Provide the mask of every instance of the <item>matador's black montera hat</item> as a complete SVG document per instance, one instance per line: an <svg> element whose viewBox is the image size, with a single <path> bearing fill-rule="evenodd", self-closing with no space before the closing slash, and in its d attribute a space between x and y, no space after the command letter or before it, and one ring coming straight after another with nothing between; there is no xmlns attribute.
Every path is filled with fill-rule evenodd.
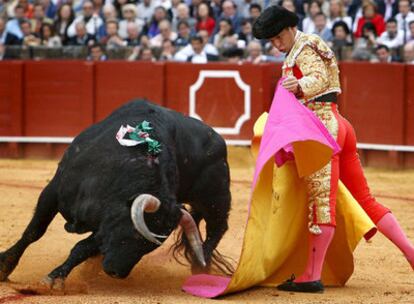
<svg viewBox="0 0 414 304"><path fill-rule="evenodd" d="M299 19L295 13L288 10L283 7L276 5L274 5L267 8L256 20L253 25L253 35L258 39L268 39L273 37L277 35L284 29L290 27L294 27L298 25Z"/></svg>

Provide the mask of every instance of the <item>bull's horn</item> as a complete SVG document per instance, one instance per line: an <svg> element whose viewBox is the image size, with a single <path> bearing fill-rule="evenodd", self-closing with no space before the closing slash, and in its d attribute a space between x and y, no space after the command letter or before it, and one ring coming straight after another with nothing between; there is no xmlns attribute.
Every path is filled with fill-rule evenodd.
<svg viewBox="0 0 414 304"><path fill-rule="evenodd" d="M161 238L167 238L167 236L158 235L151 232L145 223L144 216L144 212L152 213L157 211L161 203L157 198L151 195L147 194L141 194L134 200L131 209L131 217L134 225L137 230L143 237L152 242L161 246L161 242L156 239L156 237Z"/></svg>
<svg viewBox="0 0 414 304"><path fill-rule="evenodd" d="M195 255L199 262L203 267L206 267L205 257L204 256L202 244L198 228L189 212L181 208L182 215L179 224L182 227L185 234Z"/></svg>

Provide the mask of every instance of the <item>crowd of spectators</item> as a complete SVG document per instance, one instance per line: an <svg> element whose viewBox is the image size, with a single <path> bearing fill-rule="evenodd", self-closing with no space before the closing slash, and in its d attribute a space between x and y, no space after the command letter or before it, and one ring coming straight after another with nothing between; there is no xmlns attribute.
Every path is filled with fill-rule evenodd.
<svg viewBox="0 0 414 304"><path fill-rule="evenodd" d="M339 60L362 60L374 62L399 62L414 63L414 17L412 0L209 0L0 0L0 59L24 58L23 53L38 48L52 50L71 47L85 49L84 56L91 60L108 60L110 54L121 53L124 58L129 60L162 61L177 61L199 63L221 60L238 63L247 62L256 63L282 61L285 55L279 52L267 41L256 40L252 34L252 25L263 9L270 5L279 4L299 15L299 29L304 32L318 35L324 39L335 52Z"/></svg>

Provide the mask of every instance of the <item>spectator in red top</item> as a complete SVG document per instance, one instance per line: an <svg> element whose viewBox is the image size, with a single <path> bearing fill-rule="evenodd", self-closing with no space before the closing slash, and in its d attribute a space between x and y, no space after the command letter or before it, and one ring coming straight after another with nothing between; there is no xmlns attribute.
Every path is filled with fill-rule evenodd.
<svg viewBox="0 0 414 304"><path fill-rule="evenodd" d="M371 22L374 26L376 31L376 35L379 36L385 31L385 22L383 18L380 14L377 13L377 8L375 3L369 0L363 3L362 15L363 16L358 19L357 28L357 29L355 33L355 37L358 38L362 36L362 29L365 23L367 22Z"/></svg>
<svg viewBox="0 0 414 304"><path fill-rule="evenodd" d="M210 17L212 16L212 11L210 7L210 6L205 3L201 3L198 7L198 14L196 26L196 31L205 30L208 32L209 36L211 36L214 30L216 22L215 22L214 18Z"/></svg>

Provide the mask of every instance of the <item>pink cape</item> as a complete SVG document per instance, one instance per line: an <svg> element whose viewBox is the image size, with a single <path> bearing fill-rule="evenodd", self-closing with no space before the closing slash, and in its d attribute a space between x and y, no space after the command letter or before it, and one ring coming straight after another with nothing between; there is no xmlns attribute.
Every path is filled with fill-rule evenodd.
<svg viewBox="0 0 414 304"><path fill-rule="evenodd" d="M255 188L262 169L269 160L274 157L276 164L280 167L288 160L295 159L298 175L302 177L320 169L327 163L332 155L337 153L341 150L335 140L314 113L300 103L293 94L289 92L281 86L281 81L279 81L262 137L252 185L252 193ZM217 297L226 293L226 289L231 281L231 277L203 274L191 276L187 279L182 288L186 292L200 297L211 298ZM320 160L320 153L324 153L327 155L322 162ZM307 153L302 153L303 149Z"/></svg>

